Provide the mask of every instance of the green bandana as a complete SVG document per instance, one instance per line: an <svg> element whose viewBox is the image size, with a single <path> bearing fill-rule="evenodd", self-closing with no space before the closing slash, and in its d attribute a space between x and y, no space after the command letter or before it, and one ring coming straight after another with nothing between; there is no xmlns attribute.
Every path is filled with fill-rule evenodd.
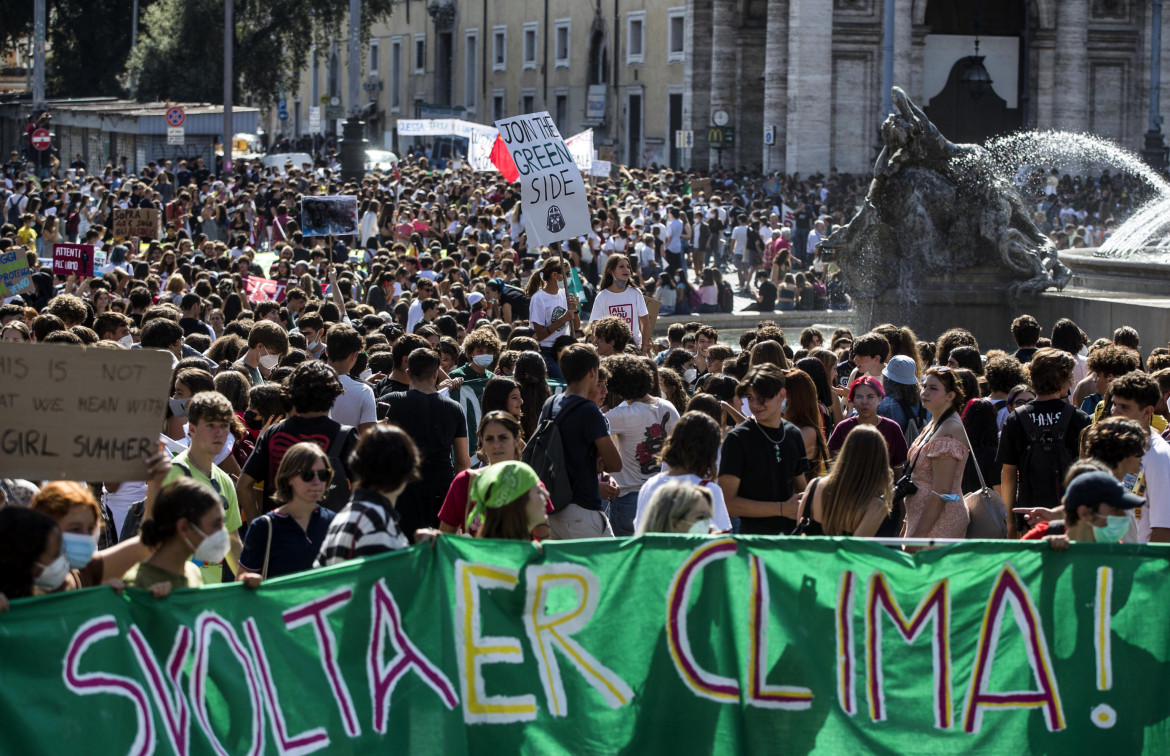
<svg viewBox="0 0 1170 756"><path fill-rule="evenodd" d="M468 515L467 522L471 522L487 508L500 508L519 498L539 483L539 478L531 467L524 462L514 461L506 461L490 465L475 477L471 487L469 499L474 505Z"/></svg>

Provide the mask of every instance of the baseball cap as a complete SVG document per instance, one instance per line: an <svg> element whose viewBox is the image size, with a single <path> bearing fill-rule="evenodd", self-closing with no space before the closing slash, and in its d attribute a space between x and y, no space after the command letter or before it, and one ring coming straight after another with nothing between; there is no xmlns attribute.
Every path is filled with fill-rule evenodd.
<svg viewBox="0 0 1170 756"><path fill-rule="evenodd" d="M1094 471L1078 475L1069 485L1065 494L1064 503L1066 510L1084 505L1094 508L1099 504L1104 503L1118 509L1127 510L1142 506L1146 503L1143 498L1129 492L1109 473L1102 471Z"/></svg>

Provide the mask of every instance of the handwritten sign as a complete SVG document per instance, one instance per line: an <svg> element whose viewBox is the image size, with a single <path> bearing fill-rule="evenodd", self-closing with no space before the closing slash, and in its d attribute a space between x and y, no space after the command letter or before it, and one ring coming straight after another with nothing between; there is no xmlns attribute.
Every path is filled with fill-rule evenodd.
<svg viewBox="0 0 1170 756"><path fill-rule="evenodd" d="M112 229L115 237L126 238L137 237L141 239L158 239L161 235L161 212L155 209L130 208L132 209L113 209L112 214Z"/></svg>
<svg viewBox="0 0 1170 756"><path fill-rule="evenodd" d="M589 210L580 169L550 115L546 111L496 121L501 137L513 159L520 175L523 212L529 243L544 245L589 233L591 229Z"/></svg>
<svg viewBox="0 0 1170 756"><path fill-rule="evenodd" d="M93 275L94 269L94 245L58 243L53 247L53 273L59 276L78 275L88 277Z"/></svg>
<svg viewBox="0 0 1170 756"><path fill-rule="evenodd" d="M27 253L20 249L11 248L0 253L0 299L7 298L31 288L32 284L31 278L32 272L28 264Z"/></svg>
<svg viewBox="0 0 1170 756"><path fill-rule="evenodd" d="M130 350L84 349L75 346L0 342L0 444L0 469L6 477L106 481L139 480L146 478L143 460L155 452L166 409L171 363L170 356L154 349Z"/></svg>

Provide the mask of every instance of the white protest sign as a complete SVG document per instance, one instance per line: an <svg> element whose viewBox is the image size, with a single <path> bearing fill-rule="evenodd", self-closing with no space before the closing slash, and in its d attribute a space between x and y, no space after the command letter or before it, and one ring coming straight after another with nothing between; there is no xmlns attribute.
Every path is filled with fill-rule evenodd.
<svg viewBox="0 0 1170 756"><path fill-rule="evenodd" d="M583 132L566 138L565 143L573 157L579 169L583 172L587 172L591 170L594 152L593 129L588 129Z"/></svg>
<svg viewBox="0 0 1170 756"><path fill-rule="evenodd" d="M522 208L529 244L543 245L591 233L590 215L581 172L548 112L544 111L496 121L500 135L508 149L519 172L522 191Z"/></svg>
<svg viewBox="0 0 1170 756"><path fill-rule="evenodd" d="M594 160L591 164L591 175L595 177L607 177L610 175L612 165L610 161Z"/></svg>

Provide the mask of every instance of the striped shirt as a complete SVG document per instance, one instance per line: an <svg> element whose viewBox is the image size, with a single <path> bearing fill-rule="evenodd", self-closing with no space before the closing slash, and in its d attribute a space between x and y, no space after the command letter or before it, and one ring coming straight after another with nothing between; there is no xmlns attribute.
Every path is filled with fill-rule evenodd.
<svg viewBox="0 0 1170 756"><path fill-rule="evenodd" d="M399 515L390 502L379 494L367 489L357 488L348 504L332 520L313 567L327 566L351 559L375 555L408 547L409 543L398 529Z"/></svg>

